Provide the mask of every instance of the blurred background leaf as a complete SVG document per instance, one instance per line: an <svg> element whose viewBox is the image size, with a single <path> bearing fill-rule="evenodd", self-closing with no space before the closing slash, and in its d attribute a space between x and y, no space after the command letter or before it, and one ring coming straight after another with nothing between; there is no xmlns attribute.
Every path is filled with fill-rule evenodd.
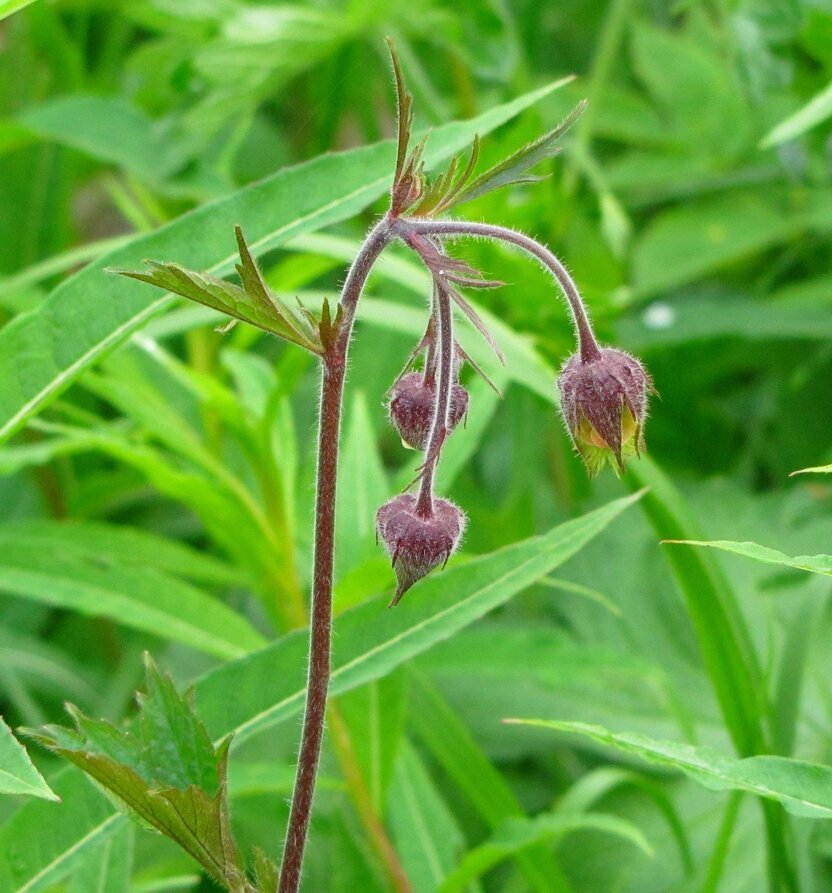
<svg viewBox="0 0 832 893"><path fill-rule="evenodd" d="M175 302L100 272L105 265L136 266L146 257L229 274L235 222L243 225L270 287L293 307L297 296L313 311L333 297L388 185L394 102L384 36L394 37L415 103L417 129L433 127L434 162L482 135L481 171L548 131L585 97L590 104L556 158L540 164L548 179L481 196L461 210L538 235L564 259L584 292L601 339L642 356L659 389L646 430L650 458L623 481L586 480L555 411L554 372L573 348L570 324L545 275L519 255L485 243L455 243L453 252L507 286L474 298L508 360L503 369L463 319L459 340L503 392L502 400L465 368L471 416L449 439L438 482L470 517L463 554L400 608L427 619L441 599L449 625L391 647L409 615L381 611L394 577L373 540L374 507L411 481L419 461L387 425L384 397L424 327L430 284L404 248L384 255L360 308L345 405L336 590L336 648L353 657L380 645L337 699L345 736L327 746L305 884L308 889L394 891L383 835L415 889L434 890L454 876L483 893L691 893L831 890L832 837L825 823L761 811L752 797L708 791L680 774L591 743L499 723L507 715L541 716L732 753L737 736L776 757L828 765L832 751L829 578L790 556L828 556L832 527L829 475L788 475L832 462L832 278L829 271L832 207L828 99L832 68L832 10L821 0L742 0L653 4L632 0L422 2L197 0L0 2L0 405L8 439L0 448L0 706L9 727L59 721L65 699L117 724L131 716L145 648L182 684L201 678L199 699L210 725L237 707L257 714L277 690L297 704L304 669L318 383L315 360L242 324L220 337L220 314ZM35 766L63 803L0 797L0 893L75 893L83 889L198 890L208 881L164 839L128 829L94 787L33 748ZM648 481L662 485L554 574L532 575L509 601L452 625L454 592L442 588L533 538ZM288 727L266 724L232 754L231 789L234 827L246 848L281 839L296 743ZM728 629L746 670L732 682L719 641ZM657 543L664 538L695 539L745 553ZM725 716L726 694L740 692L742 713ZM767 843L784 845L780 867L762 855ZM545 86L574 73L576 81L547 94ZM561 847L554 828L578 825Z"/></svg>

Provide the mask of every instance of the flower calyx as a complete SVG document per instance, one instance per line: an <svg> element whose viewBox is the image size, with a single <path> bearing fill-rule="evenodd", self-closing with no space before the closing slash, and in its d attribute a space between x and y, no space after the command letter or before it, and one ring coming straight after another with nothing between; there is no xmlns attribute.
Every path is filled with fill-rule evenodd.
<svg viewBox="0 0 832 893"><path fill-rule="evenodd" d="M638 455L645 448L643 430L648 408L648 395L654 390L650 376L638 360L625 352L614 348L601 348L585 357L580 354L573 355L563 365L558 381L563 417L574 446L586 465L590 476L596 474L608 460L618 473L623 473L626 460Z"/></svg>
<svg viewBox="0 0 832 893"><path fill-rule="evenodd" d="M466 516L458 506L445 499L433 498L430 513L420 513L418 497L412 494L399 494L380 507L376 517L377 534L391 557L398 584L396 592L390 606L396 605L408 589L440 564L444 565L458 547L466 525Z"/></svg>
<svg viewBox="0 0 832 893"><path fill-rule="evenodd" d="M420 372L411 372L401 377L391 390L388 406L390 421L399 433L404 445L411 448L422 450L426 449L433 422L436 405L436 390L434 382ZM454 383L451 390L449 409L446 423L448 433L453 430L466 413L468 408L468 391L457 383Z"/></svg>

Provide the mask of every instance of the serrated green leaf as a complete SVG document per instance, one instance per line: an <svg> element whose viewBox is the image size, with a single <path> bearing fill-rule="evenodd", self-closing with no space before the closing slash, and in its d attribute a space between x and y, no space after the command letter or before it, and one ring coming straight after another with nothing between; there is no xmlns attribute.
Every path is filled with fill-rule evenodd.
<svg viewBox="0 0 832 893"><path fill-rule="evenodd" d="M290 312L286 306L279 303L271 291L267 290L258 273L252 272L253 262L249 254L243 266L238 265L246 286L242 288L212 275L187 270L175 263L159 263L148 260L149 273L117 269L111 271L126 277L156 286L167 292L177 294L255 326L316 353L321 353L321 344L313 337L307 320L302 327L289 317Z"/></svg>
<svg viewBox="0 0 832 893"><path fill-rule="evenodd" d="M326 351L336 339L340 330L343 317L343 306L338 302L336 313L334 320L331 315L329 300L325 298L322 305L322 310L320 322L317 326L321 344Z"/></svg>
<svg viewBox="0 0 832 893"><path fill-rule="evenodd" d="M57 796L51 789L32 763L25 749L17 740L4 720L0 716L0 793L40 797L49 800L59 800Z"/></svg>
<svg viewBox="0 0 832 893"><path fill-rule="evenodd" d="M207 870L209 875L236 893L246 891L244 876L226 815L224 787L213 797L209 797L204 790L190 785L185 791L174 788L151 789L134 770L105 756L64 746L57 742L50 745L55 752L65 757L87 773L108 791L132 813L176 842Z"/></svg>
<svg viewBox="0 0 832 893"><path fill-rule="evenodd" d="M798 816L832 818L832 767L776 756L761 755L738 759L724 756L710 748L652 739L646 736L629 733L616 733L597 725L574 722L539 720L513 719L508 722L550 729L579 735L628 754L633 754L655 764L681 771L709 789L718 791L733 790L749 793L782 803L786 810Z"/></svg>
<svg viewBox="0 0 832 893"><path fill-rule="evenodd" d="M139 720L133 729L120 729L107 722L92 720L72 709L75 730L52 725L29 733L35 740L74 763L101 785L122 807L181 845L214 878L234 893L250 893L231 830L227 796L226 774L229 738L214 748L203 723L195 715L189 694L182 697L176 690L169 676L162 675L148 658L146 692L139 696Z"/></svg>
<svg viewBox="0 0 832 893"><path fill-rule="evenodd" d="M388 37L386 41L390 54L396 90L397 108L397 151L393 182L398 183L404 170L411 133L413 118L413 98L406 88L397 52L393 40Z"/></svg>
<svg viewBox="0 0 832 893"><path fill-rule="evenodd" d="M257 884L257 889L258 893L276 893L278 885L278 880L279 874L278 869L274 862L258 847L254 847L254 871Z"/></svg>
<svg viewBox="0 0 832 893"><path fill-rule="evenodd" d="M141 733L145 744L145 754L148 776L155 783L180 788L195 784L211 794L215 793L218 785L217 760L211 741L203 724L194 712L192 691L183 696L178 692L169 676L160 674L151 661L148 665L146 691L137 696L140 714Z"/></svg>

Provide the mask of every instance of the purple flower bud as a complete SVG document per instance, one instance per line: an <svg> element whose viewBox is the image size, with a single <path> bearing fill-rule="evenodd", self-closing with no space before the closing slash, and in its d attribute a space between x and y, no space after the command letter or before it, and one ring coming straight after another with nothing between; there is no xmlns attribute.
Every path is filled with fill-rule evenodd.
<svg viewBox="0 0 832 893"><path fill-rule="evenodd" d="M392 389L389 404L389 414L391 422L398 431L405 445L417 449L425 449L427 444L434 416L436 397L435 385L425 382L422 373L412 372L403 376ZM453 429L465 414L468 407L468 392L461 386L455 383L452 387L448 417L449 431Z"/></svg>
<svg viewBox="0 0 832 893"><path fill-rule="evenodd" d="M395 605L409 588L437 566L445 563L458 546L466 525L466 517L458 507L448 500L433 498L433 514L426 518L416 513L417 497L411 494L402 494L391 499L378 510L376 520L377 533L391 556L398 583L398 587L391 606Z"/></svg>
<svg viewBox="0 0 832 893"><path fill-rule="evenodd" d="M643 426L647 415L648 395L653 389L650 376L638 360L625 352L604 347L593 359L584 362L578 353L569 358L562 368L558 382L564 419L575 448L584 460L590 475L594 475L607 459L614 460L617 470L623 472L625 460L637 455L644 449Z"/></svg>

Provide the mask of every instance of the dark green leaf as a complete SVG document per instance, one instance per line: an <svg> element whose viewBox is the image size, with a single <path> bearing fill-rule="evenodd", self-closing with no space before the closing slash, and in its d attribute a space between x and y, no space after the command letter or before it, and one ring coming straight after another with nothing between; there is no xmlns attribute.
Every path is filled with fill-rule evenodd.
<svg viewBox="0 0 832 893"><path fill-rule="evenodd" d="M614 816L600 813L566 814L551 813L528 818L511 818L506 820L490 839L469 851L462 861L438 888L437 893L460 893L473 880L498 863L532 845L566 836L576 831L598 831L618 836L632 843L648 856L653 855L653 851L648 841L633 823Z"/></svg>

